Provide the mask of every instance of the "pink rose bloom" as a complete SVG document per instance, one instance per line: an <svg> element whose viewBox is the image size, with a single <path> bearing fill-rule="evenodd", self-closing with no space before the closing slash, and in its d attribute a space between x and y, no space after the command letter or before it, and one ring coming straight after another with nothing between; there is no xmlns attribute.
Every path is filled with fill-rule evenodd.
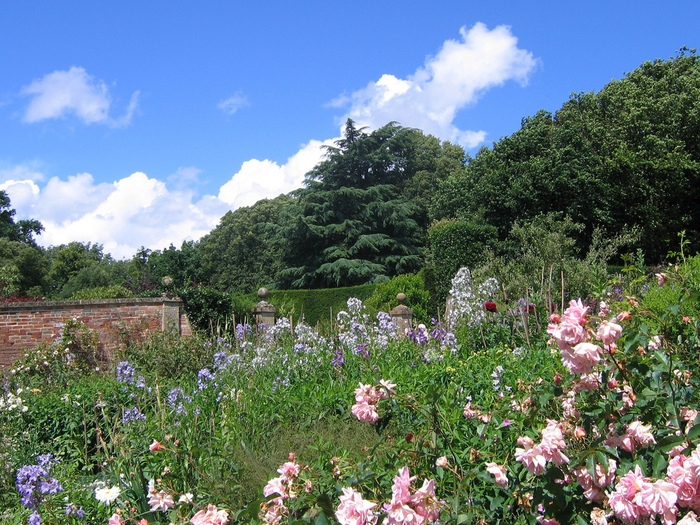
<svg viewBox="0 0 700 525"><path fill-rule="evenodd" d="M554 420L547 420L548 426L541 431L542 439L540 446L542 453L547 461L553 461L558 467L570 460L563 454L562 450L566 448L566 444L563 438L562 424Z"/></svg>
<svg viewBox="0 0 700 525"><path fill-rule="evenodd" d="M678 487L673 484L663 480L658 480L653 483L644 483L640 492L635 495L635 503L642 508L644 513L661 515L663 523L675 523L677 494Z"/></svg>
<svg viewBox="0 0 700 525"><path fill-rule="evenodd" d="M115 513L108 519L108 525L124 525L125 521L124 520L119 514Z"/></svg>
<svg viewBox="0 0 700 525"><path fill-rule="evenodd" d="M441 456L436 460L435 465L442 468L445 468L449 466L449 462L446 456Z"/></svg>
<svg viewBox="0 0 700 525"><path fill-rule="evenodd" d="M546 518L542 516L537 516L537 521L542 525L560 525L560 522L554 518Z"/></svg>
<svg viewBox="0 0 700 525"><path fill-rule="evenodd" d="M623 330L621 326L611 321L603 321L599 326L596 335L597 339L605 345L610 345L618 339L621 335L622 330Z"/></svg>
<svg viewBox="0 0 700 525"><path fill-rule="evenodd" d="M410 525L421 525L423 521L422 519L413 508L404 503L397 501L392 498L391 502L383 505L383 509L387 512L387 521L389 525L401 525L405 524Z"/></svg>
<svg viewBox="0 0 700 525"><path fill-rule="evenodd" d="M283 498L288 497L287 488L285 481L280 477L275 477L268 481L268 482L263 489L263 493L266 497L270 496L274 494L279 494Z"/></svg>
<svg viewBox="0 0 700 525"><path fill-rule="evenodd" d="M661 288L664 285L667 279L667 274L666 274L662 272L660 273L656 273L655 276L658 284Z"/></svg>
<svg viewBox="0 0 700 525"><path fill-rule="evenodd" d="M578 320L564 316L560 324L556 325L552 325L550 324L547 331L556 341L560 349L567 349L579 343L587 340L587 334L585 328L580 324Z"/></svg>
<svg viewBox="0 0 700 525"><path fill-rule="evenodd" d="M149 450L152 452L162 451L164 448L162 444L156 440L154 440L150 446L149 444Z"/></svg>
<svg viewBox="0 0 700 525"><path fill-rule="evenodd" d="M569 304L569 308L565 309L564 315L568 317L573 318L577 320L582 321L581 324L585 324L585 316L589 308L584 306L580 298L577 300L571 300Z"/></svg>
<svg viewBox="0 0 700 525"><path fill-rule="evenodd" d="M470 418L475 418L481 415L481 411L473 407L473 406L470 400L465 406L464 408L463 415L467 418L472 419Z"/></svg>
<svg viewBox="0 0 700 525"><path fill-rule="evenodd" d="M378 412L376 408L376 405L365 402L359 402L351 407L351 413L357 417L359 421L371 423L375 423L379 418Z"/></svg>
<svg viewBox="0 0 700 525"><path fill-rule="evenodd" d="M430 521L430 522L437 521L440 515L441 503L437 498L435 491L435 480L424 480L422 487L415 492L411 499L411 505L415 510L417 514L421 517L421 522Z"/></svg>
<svg viewBox="0 0 700 525"><path fill-rule="evenodd" d="M411 476L408 467L401 467L398 472L398 476L393 477L392 494L392 499L395 499L404 503L408 503L411 499L410 488L411 483L416 480L416 476Z"/></svg>
<svg viewBox="0 0 700 525"><path fill-rule="evenodd" d="M376 404L378 398L376 390L373 386L368 384L364 384L360 382L358 388L354 390L355 398L358 403L365 403Z"/></svg>
<svg viewBox="0 0 700 525"><path fill-rule="evenodd" d="M383 379L379 381L380 385L387 390L381 390L382 397L387 398L388 398L387 392L392 395L396 394L395 390L396 384L392 384L390 380L383 380Z"/></svg>
<svg viewBox="0 0 700 525"><path fill-rule="evenodd" d="M528 471L529 472L535 475L542 474L545 470L547 461L544 455L543 455L541 447L539 445L523 448L516 448L515 453L515 457L516 461L521 462Z"/></svg>
<svg viewBox="0 0 700 525"><path fill-rule="evenodd" d="M693 500L696 496L697 490L698 479L696 474L698 465L693 465L692 460L681 454L671 458L667 470L667 480L678 487L677 495L679 506L688 507L692 506Z"/></svg>
<svg viewBox="0 0 700 525"><path fill-rule="evenodd" d="M157 492L154 491L149 493L148 500L149 505L151 506L151 511L160 510L164 512L171 508L173 508L175 504L172 495L161 490Z"/></svg>
<svg viewBox="0 0 700 525"><path fill-rule="evenodd" d="M486 462L487 469L486 470L495 477L495 483L504 488L508 483L507 473L505 467L501 466L494 462Z"/></svg>
<svg viewBox="0 0 700 525"><path fill-rule="evenodd" d="M296 478L299 474L301 466L292 461L289 462L286 462L276 471L281 475L282 479L287 480Z"/></svg>
<svg viewBox="0 0 700 525"><path fill-rule="evenodd" d="M689 511L681 520L677 522L677 525L700 525L700 521L697 520L697 518L696 514L692 511Z"/></svg>
<svg viewBox="0 0 700 525"><path fill-rule="evenodd" d="M651 350L656 350L660 348L662 341L660 336L656 335L655 334L648 342L648 348Z"/></svg>
<svg viewBox="0 0 700 525"><path fill-rule="evenodd" d="M194 525L226 525L228 522L228 514L226 511L218 509L215 505L208 505L207 510L201 510L192 517L190 522Z"/></svg>
<svg viewBox="0 0 700 525"><path fill-rule="evenodd" d="M560 353L563 365L573 374L579 375L591 372L592 368L599 363L601 358L600 349L597 345L590 343L583 342L576 345L572 350L566 349L562 349Z"/></svg>
<svg viewBox="0 0 700 525"><path fill-rule="evenodd" d="M634 440L637 444L643 448L647 448L652 444L656 443L655 439L651 431L651 425L644 425L639 421L634 421L627 425L627 432Z"/></svg>
<svg viewBox="0 0 700 525"><path fill-rule="evenodd" d="M377 517L372 510L377 504L363 499L362 495L352 488L342 488L343 494L340 498L340 504L336 512L336 516L340 525L367 525L376 523Z"/></svg>

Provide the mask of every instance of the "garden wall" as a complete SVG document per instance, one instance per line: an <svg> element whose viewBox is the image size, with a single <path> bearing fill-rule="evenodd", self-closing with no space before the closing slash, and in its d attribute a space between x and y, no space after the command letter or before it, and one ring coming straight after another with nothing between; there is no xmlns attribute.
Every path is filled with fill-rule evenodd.
<svg viewBox="0 0 700 525"><path fill-rule="evenodd" d="M0 368L11 366L14 361L23 355L24 350L35 347L41 342L50 342L56 339L63 324L70 319L78 319L91 329L98 333L103 352L109 360L126 339L139 341L143 340L151 333L171 330L183 336L191 336L191 328L180 299L164 296L157 298L120 299L18 303L4 304L0 305Z"/></svg>

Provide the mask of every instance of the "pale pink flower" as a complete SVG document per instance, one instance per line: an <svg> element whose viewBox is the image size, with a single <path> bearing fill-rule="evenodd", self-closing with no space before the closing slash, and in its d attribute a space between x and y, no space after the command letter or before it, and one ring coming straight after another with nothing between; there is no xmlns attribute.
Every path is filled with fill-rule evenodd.
<svg viewBox="0 0 700 525"><path fill-rule="evenodd" d="M631 315L629 311L623 311L619 313L618 313L616 317L617 320L620 321L628 320L631 316Z"/></svg>
<svg viewBox="0 0 700 525"><path fill-rule="evenodd" d="M379 415L377 410L376 405L365 402L358 402L351 407L351 413L356 416L359 421L371 423L375 423L379 419Z"/></svg>
<svg viewBox="0 0 700 525"><path fill-rule="evenodd" d="M609 307L605 301L601 301L599 304L599 311L598 315L601 317L606 317L609 313Z"/></svg>
<svg viewBox="0 0 700 525"><path fill-rule="evenodd" d="M449 462L446 456L441 456L436 460L435 465L439 467L445 468L449 466Z"/></svg>
<svg viewBox="0 0 700 525"><path fill-rule="evenodd" d="M340 498L340 504L336 512L336 516L340 525L367 525L376 523L377 517L372 510L377 504L370 501L364 500L361 494L352 488L342 488L343 494Z"/></svg>
<svg viewBox="0 0 700 525"><path fill-rule="evenodd" d="M162 444L156 440L154 440L150 446L149 444L149 450L152 452L162 451L164 448Z"/></svg>
<svg viewBox="0 0 700 525"><path fill-rule="evenodd" d="M581 323L579 324L585 324L585 316L589 308L584 306L580 298L577 300L571 300L568 308L564 312L564 316L569 317L575 319Z"/></svg>
<svg viewBox="0 0 700 525"><path fill-rule="evenodd" d="M280 477L276 477L271 479L270 479L263 489L263 493L266 497L270 496L274 494L279 494L283 498L288 497L287 485L284 480Z"/></svg>
<svg viewBox="0 0 700 525"><path fill-rule="evenodd" d="M392 395L396 394L395 390L396 384L392 384L390 380L383 380L383 379L379 381L380 385L387 390L382 390L382 394L384 398L388 398L387 392Z"/></svg>
<svg viewBox="0 0 700 525"><path fill-rule="evenodd" d="M693 511L689 511L683 518L677 522L677 525L700 525L700 521L698 521L697 516Z"/></svg>
<svg viewBox="0 0 700 525"><path fill-rule="evenodd" d="M639 421L634 421L627 425L627 432L634 440L637 444L643 448L647 448L652 444L656 443L655 439L651 431L651 425L644 425Z"/></svg>
<svg viewBox="0 0 700 525"><path fill-rule="evenodd" d="M538 523L542 525L560 525L560 522L554 518L546 518L543 516L538 516L537 519Z"/></svg>
<svg viewBox="0 0 700 525"><path fill-rule="evenodd" d="M387 513L387 521L389 525L400 525L404 524L411 525L418 525L422 523L422 519L413 508L403 502L392 499L390 503L384 504L383 508Z"/></svg>
<svg viewBox="0 0 700 525"><path fill-rule="evenodd" d="M362 403L375 404L378 400L378 396L375 389L372 385L368 384L364 384L360 382L358 388L354 390L355 398L358 403Z"/></svg>
<svg viewBox="0 0 700 525"><path fill-rule="evenodd" d="M159 510L164 512L171 508L175 505L172 494L166 492L161 490L157 492L154 491L149 493L148 498L148 502L150 506L152 511Z"/></svg>
<svg viewBox="0 0 700 525"><path fill-rule="evenodd" d="M620 325L611 321L602 321L599 326L596 335L597 339L605 345L609 345L616 341L621 335L623 329Z"/></svg>
<svg viewBox="0 0 700 525"><path fill-rule="evenodd" d="M661 515L664 523L675 523L677 494L678 487L673 484L663 480L658 480L652 483L647 482L643 484L641 489L635 496L634 502L642 508L644 513Z"/></svg>
<svg viewBox="0 0 700 525"><path fill-rule="evenodd" d="M662 343L662 338L658 335L652 336L649 340L647 345L650 350L655 350L659 349Z"/></svg>
<svg viewBox="0 0 700 525"><path fill-rule="evenodd" d="M545 470L547 461L544 455L543 455L541 447L539 445L523 448L515 448L515 457L516 461L521 462L528 471L529 472L535 475L542 474Z"/></svg>
<svg viewBox="0 0 700 525"><path fill-rule="evenodd" d="M662 272L658 273L654 273L658 284L661 288L664 285L667 279L667 274L666 274Z"/></svg>
<svg viewBox="0 0 700 525"><path fill-rule="evenodd" d="M577 344L587 340L587 334L585 328L580 324L578 320L570 318L565 316L559 324L557 325L550 324L547 331L555 340L561 350L569 349Z"/></svg>
<svg viewBox="0 0 700 525"><path fill-rule="evenodd" d="M219 509L214 505L208 505L207 510L201 510L192 517L190 521L192 525L226 525L228 522L228 514L224 509Z"/></svg>
<svg viewBox="0 0 700 525"><path fill-rule="evenodd" d="M277 471L281 476L282 480L287 480L296 478L299 474L301 466L293 461L289 461L284 463Z"/></svg>
<svg viewBox="0 0 700 525"><path fill-rule="evenodd" d="M471 419L471 418L475 418L481 415L481 411L473 406L470 400L464 407L463 413L464 417Z"/></svg>
<svg viewBox="0 0 700 525"><path fill-rule="evenodd" d="M582 342L575 345L573 348L561 349L560 353L563 365L573 374L579 375L591 372L592 368L599 363L601 358L600 351L600 347L594 344L585 342Z"/></svg>
<svg viewBox="0 0 700 525"><path fill-rule="evenodd" d="M401 467L398 472L398 476L393 477L392 493L392 497L402 502L407 503L410 501L411 494L410 493L410 486L412 482L416 480L416 476L411 476L408 467Z"/></svg>
<svg viewBox="0 0 700 525"><path fill-rule="evenodd" d="M421 521L423 523L427 521L432 522L438 520L440 515L441 503L437 498L435 491L435 482L432 478L431 480L424 480L422 487L417 490L412 496L410 505L414 508L417 514L422 518Z"/></svg>
<svg viewBox="0 0 700 525"><path fill-rule="evenodd" d="M108 525L124 525L125 521L124 520L119 514L115 513L108 519Z"/></svg>
<svg viewBox="0 0 700 525"><path fill-rule="evenodd" d="M495 477L495 483L504 488L508 483L507 473L505 467L501 466L494 462L486 462L487 472L491 474Z"/></svg>
<svg viewBox="0 0 700 525"><path fill-rule="evenodd" d="M562 450L566 448L566 444L563 438L562 424L554 420L547 420L548 424L546 428L541 431L542 437L542 441L540 445L542 453L547 461L553 461L558 467L564 463L568 463L569 459L563 454Z"/></svg>

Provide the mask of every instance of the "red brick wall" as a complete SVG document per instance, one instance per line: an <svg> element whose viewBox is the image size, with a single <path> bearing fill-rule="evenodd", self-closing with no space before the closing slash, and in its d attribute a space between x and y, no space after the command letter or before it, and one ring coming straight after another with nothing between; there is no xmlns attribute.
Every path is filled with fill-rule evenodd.
<svg viewBox="0 0 700 525"><path fill-rule="evenodd" d="M100 342L106 355L110 356L124 344L124 334L131 340L143 340L153 332L163 331L165 326L178 331L181 336L189 336L193 334L180 299L154 298L23 303L0 304L0 367L8 367L28 349L32 348L41 342L52 342L59 334L63 323L72 318L78 319L99 335Z"/></svg>

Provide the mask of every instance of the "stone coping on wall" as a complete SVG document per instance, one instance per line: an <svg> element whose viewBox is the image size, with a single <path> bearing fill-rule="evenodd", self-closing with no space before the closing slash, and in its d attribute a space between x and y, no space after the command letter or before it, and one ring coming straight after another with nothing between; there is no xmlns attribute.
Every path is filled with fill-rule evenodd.
<svg viewBox="0 0 700 525"><path fill-rule="evenodd" d="M182 303L182 299L178 297L170 297L163 296L159 297L133 298L105 299L83 300L51 301L22 302L10 303L0 303L0 311L35 310L64 309L72 307L97 306L113 305L161 304L165 302Z"/></svg>

